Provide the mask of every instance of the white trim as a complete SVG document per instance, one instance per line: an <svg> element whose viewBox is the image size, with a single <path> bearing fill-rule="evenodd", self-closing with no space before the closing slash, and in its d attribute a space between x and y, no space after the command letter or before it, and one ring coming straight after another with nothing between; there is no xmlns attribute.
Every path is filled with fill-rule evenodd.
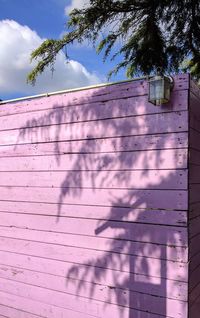
<svg viewBox="0 0 200 318"><path fill-rule="evenodd" d="M0 101L0 105L8 103L20 101L32 99L43 97L46 97L54 95L66 93L80 91L85 90L102 87L115 85L116 84L125 83L139 80L146 79L147 79L147 76L142 76L144 77L140 77L129 80L118 81L118 82L105 83L94 85L83 87L71 89L64 90L52 92L35 95L13 99L5 100Z"/></svg>

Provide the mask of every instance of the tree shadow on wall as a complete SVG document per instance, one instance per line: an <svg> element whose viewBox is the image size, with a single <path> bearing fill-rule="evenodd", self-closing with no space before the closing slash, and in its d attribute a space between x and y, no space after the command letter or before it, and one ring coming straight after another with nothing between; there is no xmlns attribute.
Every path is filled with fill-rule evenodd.
<svg viewBox="0 0 200 318"><path fill-rule="evenodd" d="M180 189L185 189L184 182L185 154L181 146L183 134L175 132L180 122L181 115L176 112L170 113L177 98L178 93L174 91L173 102L164 108L157 108L147 103L147 97L140 94L145 88L146 82L136 82L57 96L45 100L49 109L32 114L20 131L16 145L30 141L38 146L36 151L52 162L53 170L65 171L64 179L60 181L59 194L57 201L57 223L62 222L62 210L71 211L67 216L79 224L79 231L72 229L70 233L76 236L76 247L74 247L74 260L70 269L66 274L66 292L76 295L78 308L78 299L87 299L96 310L95 317L135 318L178 317L186 309L186 264L180 262L185 258L186 239L185 235L186 209L186 194ZM78 215L73 214L73 206L81 206ZM86 242L84 249L79 248L78 240ZM87 221L87 229L83 229ZM179 144L180 149L175 149Z"/></svg>

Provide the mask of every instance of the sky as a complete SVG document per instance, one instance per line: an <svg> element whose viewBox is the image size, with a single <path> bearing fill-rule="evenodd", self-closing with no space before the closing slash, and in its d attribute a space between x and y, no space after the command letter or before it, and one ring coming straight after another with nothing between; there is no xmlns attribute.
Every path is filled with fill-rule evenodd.
<svg viewBox="0 0 200 318"><path fill-rule="evenodd" d="M59 38L66 30L66 24L69 12L75 7L81 8L88 3L88 0L0 0L0 99L4 100L48 92L98 84L108 82L107 77L108 72L114 65L108 60L104 63L102 57L96 54L95 49L86 42L82 46L78 45L71 46L67 51L70 58L69 62L66 61L63 51L57 57L53 76L50 69L46 69L44 73L38 77L35 86L26 83L26 77L33 67L34 63L30 64L30 54L36 48L47 38ZM110 80L114 81L126 79L122 72Z"/></svg>

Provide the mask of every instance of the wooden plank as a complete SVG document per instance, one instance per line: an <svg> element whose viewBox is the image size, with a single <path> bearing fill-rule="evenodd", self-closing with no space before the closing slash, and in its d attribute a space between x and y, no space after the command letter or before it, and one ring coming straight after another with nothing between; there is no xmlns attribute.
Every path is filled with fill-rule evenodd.
<svg viewBox="0 0 200 318"><path fill-rule="evenodd" d="M130 152L103 154L71 154L61 155L58 157L54 156L22 157L11 157L0 160L0 171L54 171L52 170L61 171L94 171L117 171L118 175L120 170L133 170L166 169L187 169L187 149L167 149L165 150L153 150L142 152ZM66 172L66 180L68 176L70 182L73 184L73 180L70 180L70 173Z"/></svg>
<svg viewBox="0 0 200 318"><path fill-rule="evenodd" d="M20 310L18 310L9 306L5 306L0 304L0 312L3 316L2 317L10 318L14 318L18 317L23 318L37 318L40 316L33 314Z"/></svg>
<svg viewBox="0 0 200 318"><path fill-rule="evenodd" d="M67 292L67 288L60 292L58 287L44 283L45 275L42 281L40 280L40 276L38 276L33 283L33 280L29 286L28 282L32 279L22 278L23 272L25 273L27 272L23 270L17 269L13 267L11 270L12 275L9 280L0 277L0 291L5 292L11 295L15 295L45 304L51 305L65 309L72 310L88 315L95 316L98 314L98 308L101 303L94 300L90 302L86 297L82 298L77 295L70 294ZM54 277L59 279L58 276L49 275L49 283ZM43 288L39 285L46 285L51 288ZM30 277L33 277L34 272L29 271ZM65 278L63 278L64 285L66 285ZM78 311L77 308L77 302L78 304ZM34 275L39 275L38 273Z"/></svg>
<svg viewBox="0 0 200 318"><path fill-rule="evenodd" d="M178 111L187 110L188 106L188 90L183 91L175 91L172 96L171 103L163 107L156 108L150 103L148 103L148 95L142 96L132 97L125 99L110 100L103 102L83 104L84 105L61 107L44 110L40 109L34 112L19 113L12 116L7 116L0 117L0 130L7 130L19 128L44 126L57 124L58 125L65 123L79 122L112 118L140 115L169 112L172 111Z"/></svg>
<svg viewBox="0 0 200 318"><path fill-rule="evenodd" d="M31 300L27 298L23 298L15 295L11 295L7 293L0 292L1 302L3 305L9 305L12 301L12 306L22 310L27 310L25 311L31 310L32 313L41 315L39 317L50 318L61 318L65 317L82 318L97 317L95 318L111 317L112 315L116 318L121 318L123 314L123 318L130 318L130 314L135 318L141 318L162 318L163 316L142 311L138 311L134 309L130 309L110 304L106 306L104 303L97 307L98 308L98 312L97 316L91 315L87 315L86 313L82 313L77 311L71 311L60 307L53 306L36 301ZM77 302L77 309L78 311L78 300ZM91 299L90 302L91 304ZM170 316L165 316L168 317Z"/></svg>
<svg viewBox="0 0 200 318"><path fill-rule="evenodd" d="M164 278L186 282L187 282L188 277L187 273L188 265L183 262L186 261L186 255L181 255L181 249L174 248L173 258L169 256L172 253L169 247L159 245L153 246L149 243L138 244L138 250L130 249L137 246L133 242L130 246L127 242L126 244L121 245L121 253L126 254L135 254L133 259L128 256L127 262L132 259L132 264L131 271L135 272L134 275L150 276L150 274L156 277L162 276ZM96 275L96 281L99 282L98 273L102 273L103 277L105 271L109 277L113 277L117 274L127 280L130 271L120 271L116 274L116 269L104 269L100 264L94 264L95 267L92 267L88 259L86 264L77 264L68 262L67 259L61 259L63 260L55 259L45 258L46 254L41 257L37 255L37 256L28 255L5 251L0 251L1 260L0 265L13 266L23 269L27 269L32 271L65 277L67 276L72 279L82 278L86 272L91 282L94 280L94 275ZM149 274L145 273L145 269L136 265L142 264L142 260L147 265ZM107 250L112 251L116 242L112 242L112 244L107 245ZM154 255L148 255L146 251L150 249L153 251ZM175 264L169 260L166 259L170 257ZM155 265L155 268L148 265ZM167 272L162 269L166 268L167 268ZM102 261L104 258L105 254L103 254ZM166 260L162 259L165 255ZM99 246L99 250L103 249ZM113 263L111 259L109 263ZM114 284L113 279L112 280L112 284ZM69 242L66 241L65 245ZM157 259L157 262L153 259ZM82 247L80 243L80 248ZM98 245L96 249L98 249Z"/></svg>
<svg viewBox="0 0 200 318"><path fill-rule="evenodd" d="M21 313L21 311L30 313L40 317L47 318L58 318L69 317L78 318L85 318L98 317L98 315L89 314L85 313L81 313L78 309L78 307L76 311L68 309L50 305L46 303L43 303L38 301L34 301L26 297L19 297L18 295L6 293L7 292L0 291L0 301L1 305L6 306L13 308L17 310ZM48 292L47 294L47 300L48 298Z"/></svg>
<svg viewBox="0 0 200 318"><path fill-rule="evenodd" d="M6 104L1 104L0 111L0 116L6 116L10 114L21 113L41 110L66 106L75 105L81 105L90 103L105 102L112 100L147 95L148 91L148 85L146 80L132 81L134 82L121 83L110 86L100 87L61 94L29 100L29 99L23 101L13 102ZM182 90L188 90L189 86L189 80L188 75L180 75L175 78L173 91ZM152 104L149 106L153 108ZM167 107L165 105L163 108Z"/></svg>
<svg viewBox="0 0 200 318"><path fill-rule="evenodd" d="M85 280L72 279L67 277L63 277L30 271L13 267L5 266L0 266L0 290L11 293L20 289L27 290L27 294L33 299L41 301L45 301L46 293L46 288L49 292L53 301L49 302L50 304L69 308L69 303L75 305L72 309L76 309L75 304L75 297L67 297L69 294L95 300L138 309L138 310L146 306L143 304L137 305L141 295L139 295L140 292L149 296L151 302L155 299L155 295L160 297L157 301L158 309L162 310L163 301L162 297L176 300L187 301L187 283L179 282L170 280L158 279L150 277L135 277L134 275L126 276L125 282L120 275L116 278L116 274L111 280L107 279L107 272L99 273L99 279L94 278L94 283L85 275ZM130 298L137 299L133 304L128 303ZM60 293L68 294L64 298L64 300ZM110 284L110 280L114 281L114 283ZM98 284L94 284L97 279ZM41 296L36 299L36 295ZM152 312L151 307L148 311ZM21 296L25 296L26 294L21 294ZM92 267L89 271L93 271ZM149 287L148 292L147 291L147 286ZM180 288L182 292L180 296ZM56 296L59 300L55 300ZM32 289L32 286L37 287ZM33 291L31 294L31 288Z"/></svg>
<svg viewBox="0 0 200 318"><path fill-rule="evenodd" d="M61 189L57 188L34 188L34 192L32 188L10 187L1 187L1 200L14 201L57 203L58 216L59 216L62 208L62 204L72 204L100 206L110 206L112 211L112 207L124 207L152 209L164 209L187 210L188 206L188 196L186 190L135 190L113 189L108 191L107 189L97 189L65 188Z"/></svg>
<svg viewBox="0 0 200 318"><path fill-rule="evenodd" d="M157 133L181 132L188 131L188 114L186 110L181 112L173 112L151 115L122 118L111 119L96 121L67 124L45 126L43 127L25 128L7 131L0 131L0 145L17 145L27 143L60 141L75 140L96 138L115 137L134 135L156 134Z"/></svg>
<svg viewBox="0 0 200 318"><path fill-rule="evenodd" d="M92 206L70 205L63 205L60 215L62 221L62 217L69 218L74 218L102 220L122 221L131 222L143 223L184 226L188 225L187 224L187 211L159 210L148 209L134 208L112 207L112 212L110 207L95 206L95 208ZM31 214L35 216L40 215L57 217L57 207L53 204L38 203L20 202L16 202L0 201L0 211L3 212L10 212L8 213L19 215L20 218L27 217L19 214L20 213L27 214ZM11 214L8 218L12 218Z"/></svg>
<svg viewBox="0 0 200 318"><path fill-rule="evenodd" d="M105 138L101 139L94 139L70 141L54 142L50 143L46 142L29 144L23 144L7 146L0 146L0 157L15 157L19 156L22 157L27 156L54 155L58 158L60 154L73 153L93 153L133 151L164 149L183 148L188 148L188 133L170 133L168 134L144 135L140 136L116 137Z"/></svg>
<svg viewBox="0 0 200 318"><path fill-rule="evenodd" d="M151 242L165 244L167 245L169 237L171 237L171 244L183 246L187 245L187 234L186 228L160 225L160 232L156 234L153 232L158 228L157 224L134 223L130 222L120 222L109 220L102 221L90 219L64 218L58 219L54 217L37 215L37 216L27 214L23 215L1 212L0 226L2 226L23 228L61 233L75 234L93 236L99 235L97 236L117 239L118 238L137 241L141 241L145 235L151 237ZM179 240L175 237L179 235Z"/></svg>
<svg viewBox="0 0 200 318"><path fill-rule="evenodd" d="M189 257L190 261L189 272L189 316L196 318L199 316L199 312L198 315L195 308L195 301L200 291L198 283L199 279L200 250L199 245L200 224L199 217L199 201L200 201L198 192L200 187L200 172L199 174L200 168L200 131L199 126L200 110L199 112L200 101L198 97L199 93L196 86L192 80L191 82L190 105L190 133L189 172L189 181L190 185L189 196L190 203L189 214L190 219L189 224Z"/></svg>
<svg viewBox="0 0 200 318"><path fill-rule="evenodd" d="M155 277L161 274L161 269L167 268L167 277L174 277L175 273L177 277L187 277L188 267L188 263L184 263L156 258L153 257L157 257L156 252L160 249L153 250L151 257L139 256L123 254L113 253L109 251L99 251L72 247L65 245L62 246L37 242L7 238L0 238L0 250L3 251L18 254L36 257L39 259L44 259L60 261L68 263L65 269L69 268L69 272L76 272L79 268L81 274L81 267L85 273L92 265L93 269L98 273L98 268L111 270L136 274L144 275L148 272L149 276ZM166 276L166 271L162 271L164 277L164 272ZM150 247L147 243L146 248ZM160 255L164 258L166 255ZM22 263L20 267L24 267ZM145 264L145 266L141 266L141 264ZM155 255L152 254L155 250ZM2 264L3 260L1 260ZM85 272L84 268L86 268Z"/></svg>
<svg viewBox="0 0 200 318"><path fill-rule="evenodd" d="M109 171L111 172L103 171L98 172L96 171L70 171L70 177L74 181L72 186L86 188L101 188L136 189L148 189L149 187L157 189L187 189L187 169L183 170L149 170L127 171ZM0 186L44 187L67 187L72 185L68 182L65 183L66 172L62 171L35 171L30 172L16 171L11 173L0 171Z"/></svg>
<svg viewBox="0 0 200 318"><path fill-rule="evenodd" d="M187 308L185 304L185 303L178 301L171 300L167 301L163 300L163 303L168 302L169 302L168 308L167 312L168 311L170 315L170 317L177 317L172 315L179 315L180 311L181 313L185 313L187 312ZM0 312L4 313L9 315L9 318L14 318L18 317L23 318L35 318L40 317L29 313L17 310L13 308L0 305ZM155 301L155 305L154 306L154 302L151 302L151 307L155 307L155 311L157 311L159 307L157 306L157 301ZM137 315L138 318L142 316L140 315L144 315L144 313L140 312L138 312ZM148 297L144 295L141 299L139 303L142 302L144 302L143 299L145 300L146 297ZM127 310L127 309L123 308L125 309L123 310L121 307L121 312L123 312L123 316L124 318L124 310ZM79 303L79 299L77 296L77 303ZM164 310L165 306L162 306L162 310ZM171 308L173 308L173 312L171 314ZM135 314L136 314L135 312L134 316L135 318ZM169 305L174 304L171 306ZM125 316L128 317L128 315ZM108 305L111 306L113 305Z"/></svg>
<svg viewBox="0 0 200 318"><path fill-rule="evenodd" d="M184 246L185 247L170 245L164 245L156 244L148 242L140 242L128 241L127 239L125 244L123 240L117 239L117 240L108 238L100 237L95 236L91 238L87 236L83 236L76 234L72 234L48 232L33 230L4 227L0 227L0 237L14 238L23 240L32 241L57 245L65 245L78 248L82 248L102 251L106 251L115 252L121 254L125 254L138 256L142 256L147 258L151 258L153 256L149 252L149 250L154 252L154 258L159 258L164 257L161 255L165 255L164 259L179 262L188 262L188 248ZM11 258L12 254L8 256Z"/></svg>
<svg viewBox="0 0 200 318"><path fill-rule="evenodd" d="M99 278L93 277L94 283L90 280L90 275L85 275L85 280L72 279L67 277L63 277L30 271L25 269L21 269L13 267L1 266L0 271L1 290L8 292L12 292L12 289L18 285L27 289L32 288L31 285L72 295L89 298L104 302L108 302L115 304L134 308L133 304L129 304L129 297L140 298L139 292L146 294L147 290L147 286L149 287L147 295L151 295L185 301L187 300L187 283L170 280L166 280L161 278L149 277L144 277L137 276L137 279L133 274L127 275L125 281L122 280L119 273L117 280L115 276L107 280L107 271L99 272ZM12 287L10 290L6 289L10 280L13 281ZM52 296L59 297L59 294L53 292ZM122 296L126 291L126 295L122 301ZM55 304L54 300L54 305L61 306L61 304ZM89 271L93 272L93 267ZM110 289L115 291L110 293ZM163 288L167 285L168 289ZM180 288L182 292L180 296ZM45 299L37 299L41 301ZM98 280L98 284L93 284L97 282ZM27 288L24 284L28 285ZM106 279L103 279L105 275ZM17 283L24 283L22 284Z"/></svg>

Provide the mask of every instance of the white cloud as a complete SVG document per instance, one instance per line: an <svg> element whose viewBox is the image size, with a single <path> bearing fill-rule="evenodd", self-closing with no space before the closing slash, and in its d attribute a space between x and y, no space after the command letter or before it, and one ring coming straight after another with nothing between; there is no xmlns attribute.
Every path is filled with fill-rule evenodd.
<svg viewBox="0 0 200 318"><path fill-rule="evenodd" d="M74 8L79 9L80 9L87 6L90 2L89 0L71 0L69 6L68 4L65 8L65 14L68 15Z"/></svg>
<svg viewBox="0 0 200 318"><path fill-rule="evenodd" d="M28 72L33 68L34 64L30 65L30 53L41 44L44 39L41 39L37 33L26 26L21 25L15 21L11 20L2 20L0 23L0 94L7 93L12 93L19 92L23 94L28 94L53 91L96 84L100 82L100 79L94 74L87 71L85 67L76 61L71 60L67 64L63 53L60 53L57 57L55 64L55 71L51 77L51 72L48 68L42 75L38 77L36 84L34 87L26 83L26 77Z"/></svg>

